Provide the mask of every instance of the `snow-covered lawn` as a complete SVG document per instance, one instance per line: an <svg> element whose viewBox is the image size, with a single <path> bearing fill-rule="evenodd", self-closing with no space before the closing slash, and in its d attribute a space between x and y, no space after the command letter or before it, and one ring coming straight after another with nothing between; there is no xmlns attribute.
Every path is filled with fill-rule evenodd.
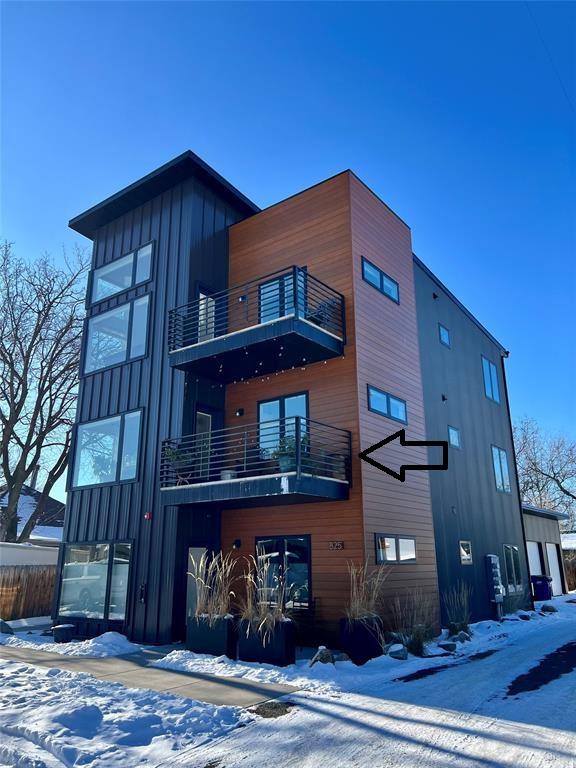
<svg viewBox="0 0 576 768"><path fill-rule="evenodd" d="M127 689L121 684L102 681L87 675L0 660L0 765L20 766L24 768L40 768L56 766L126 767L138 765L152 766L169 761L180 750L198 745L220 736L251 718L240 708L215 706L175 696L145 690Z"/></svg>
<svg viewBox="0 0 576 768"><path fill-rule="evenodd" d="M0 660L0 764L30 768L52 768L56 766L153 766L203 768L208 765L224 768L258 768L270 762L283 768L313 768L357 766L412 768L488 768L492 766L543 768L576 767L576 671L558 678L535 691L507 697L509 684L559 647L576 640L576 606L564 598L553 601L559 612L542 616L535 612L527 622L515 616L503 622L482 622L474 626L472 641L459 644L455 655L398 661L384 656L357 668L350 662L309 667L306 660L284 669L174 651L154 666L256 681L292 684L302 690L286 698L295 705L287 714L276 719L262 719L237 707L219 707L161 693L131 689L87 675ZM114 647L125 654L128 641L110 632L97 640L50 647L61 653L108 656ZM39 638L25 639L2 637L2 642L38 649ZM401 679L420 670L432 671L419 679Z"/></svg>
<svg viewBox="0 0 576 768"><path fill-rule="evenodd" d="M44 636L40 631L29 631L24 634L0 634L0 645L5 645L44 651L67 656L90 657L110 657L133 653L139 651L141 646L128 641L126 637L116 632L107 632L100 636L88 640L65 643L54 643L52 636Z"/></svg>

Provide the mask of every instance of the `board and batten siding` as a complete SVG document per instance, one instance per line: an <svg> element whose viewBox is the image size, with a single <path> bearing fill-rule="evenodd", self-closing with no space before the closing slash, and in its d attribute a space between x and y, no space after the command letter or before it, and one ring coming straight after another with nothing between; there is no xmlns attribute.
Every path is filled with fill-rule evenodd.
<svg viewBox="0 0 576 768"><path fill-rule="evenodd" d="M362 451L403 427L408 440L424 440L426 436L413 272L410 228L357 178L350 175L351 223L355 309L357 376L360 440ZM363 462L362 467L362 486L366 553L371 561L375 560L374 535L378 533L415 537L417 562L390 565L385 590L391 596L408 588L420 587L436 609L438 597L435 547L428 472L407 472L404 483ZM372 385L406 401L408 421L405 425L368 410L367 385ZM401 447L397 441L373 456L397 469L401 464L427 464L426 448ZM400 303L393 302L362 278L362 255L399 284Z"/></svg>
<svg viewBox="0 0 576 768"><path fill-rule="evenodd" d="M137 482L69 490L63 540L92 543L109 540L132 540L133 548L125 632L136 641L166 642L172 639L174 586L177 568L186 568L186 563L175 562L179 512L177 507L161 507L159 484L159 457L162 438L180 436L186 410L194 410L193 397L209 385L205 382L186 381L186 374L170 367L167 346L167 311L192 299L198 283L222 290L227 284L227 228L242 215L196 178L190 178L98 230L94 242L92 269L102 266L153 240L152 281L90 309L88 300L88 315L92 316L138 296L150 294L150 308L147 357L90 374L80 379L77 421L84 422L143 408ZM146 512L152 513L151 521L143 519ZM146 597L139 600L141 586Z"/></svg>
<svg viewBox="0 0 576 768"><path fill-rule="evenodd" d="M440 588L443 593L461 579L472 587L471 605L474 621L493 617L493 606L489 603L484 559L486 554L498 554L504 575L503 544L511 544L519 547L525 593L506 597L505 608L506 612L529 605L529 585L521 514L501 348L462 309L416 260L414 267L426 415L426 432L428 439L448 440L448 424L460 431L461 449L449 447L449 467L446 472L430 472ZM491 451L492 444L506 450L511 486L511 493L498 492L496 488ZM497 368L501 403L496 403L485 396L481 356L492 361ZM462 565L459 553L459 540L472 541L473 565ZM450 349L439 342L438 323L450 330Z"/></svg>

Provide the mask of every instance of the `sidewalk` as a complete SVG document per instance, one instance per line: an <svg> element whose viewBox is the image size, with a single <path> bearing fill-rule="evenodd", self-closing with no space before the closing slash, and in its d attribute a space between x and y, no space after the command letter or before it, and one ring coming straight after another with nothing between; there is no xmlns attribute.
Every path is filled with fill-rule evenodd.
<svg viewBox="0 0 576 768"><path fill-rule="evenodd" d="M150 667L149 664L163 657L172 650L172 646L149 648L127 656L95 658L63 656L34 649L13 647L4 645L0 647L0 659L80 673L86 673L103 680L120 683L128 688L152 689L216 705L225 705L249 707L296 691L292 686L260 683L243 679L218 677L205 674L176 671Z"/></svg>

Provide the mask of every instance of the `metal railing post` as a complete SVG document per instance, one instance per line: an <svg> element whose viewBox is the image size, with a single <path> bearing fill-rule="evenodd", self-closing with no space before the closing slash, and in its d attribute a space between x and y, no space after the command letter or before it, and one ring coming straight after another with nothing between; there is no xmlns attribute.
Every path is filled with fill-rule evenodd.
<svg viewBox="0 0 576 768"><path fill-rule="evenodd" d="M299 270L297 266L293 266L292 270L293 274L293 299L294 315L297 320L299 317L298 286Z"/></svg>
<svg viewBox="0 0 576 768"><path fill-rule="evenodd" d="M295 450L296 468L296 472L298 479L301 475L301 462L302 458L301 433L301 417L296 415L295 420Z"/></svg>

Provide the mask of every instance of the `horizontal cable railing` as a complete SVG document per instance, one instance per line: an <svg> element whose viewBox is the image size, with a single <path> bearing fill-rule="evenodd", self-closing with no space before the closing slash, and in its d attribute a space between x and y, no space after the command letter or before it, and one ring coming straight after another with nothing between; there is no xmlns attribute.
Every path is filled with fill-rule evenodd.
<svg viewBox="0 0 576 768"><path fill-rule="evenodd" d="M224 480L282 474L291 472L331 478L350 482L351 438L349 431L323 424L301 416L292 417L164 440L162 444L160 471L161 487L182 486Z"/></svg>
<svg viewBox="0 0 576 768"><path fill-rule="evenodd" d="M306 320L344 340L344 297L300 267L293 266L286 270L271 273L256 280L207 296L202 296L198 299L169 311L168 343L170 352L191 346L255 326L292 316Z"/></svg>

